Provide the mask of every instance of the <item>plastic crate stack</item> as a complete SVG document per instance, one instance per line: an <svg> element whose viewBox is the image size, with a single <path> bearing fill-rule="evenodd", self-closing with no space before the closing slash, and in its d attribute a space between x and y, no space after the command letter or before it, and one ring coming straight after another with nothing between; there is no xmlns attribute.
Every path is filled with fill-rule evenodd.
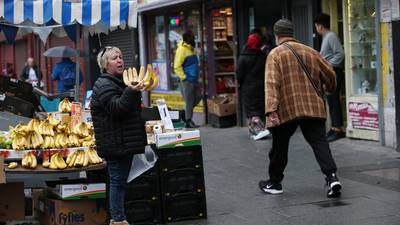
<svg viewBox="0 0 400 225"><path fill-rule="evenodd" d="M154 167L131 182L129 184L126 191L125 198L125 207L127 218L130 224L144 225L147 224L162 224L162 217L160 189L159 170L157 163Z"/></svg>
<svg viewBox="0 0 400 225"><path fill-rule="evenodd" d="M187 147L179 147L167 149L155 149L156 152L159 158L158 163L160 174L161 195L163 215L163 222L170 222L186 220L202 219L207 217L206 202L204 179L203 161L202 156L202 150L201 146L189 146Z"/></svg>

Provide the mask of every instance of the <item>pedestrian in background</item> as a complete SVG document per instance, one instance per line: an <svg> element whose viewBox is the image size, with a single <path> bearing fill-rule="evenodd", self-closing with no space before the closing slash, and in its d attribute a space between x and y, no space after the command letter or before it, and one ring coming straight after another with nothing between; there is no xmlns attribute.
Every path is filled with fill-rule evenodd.
<svg viewBox="0 0 400 225"><path fill-rule="evenodd" d="M73 89L74 89L76 82L76 63L71 60L70 58L66 57L65 57L58 63L57 63L53 69L51 77L52 80L56 80L57 82L58 89L58 93L62 93L67 92ZM83 76L81 71L80 70L79 77L79 83L80 85L83 81Z"/></svg>
<svg viewBox="0 0 400 225"><path fill-rule="evenodd" d="M92 97L90 105L96 141L96 149L100 155L106 159L108 169L110 189L109 194L110 225L127 225L126 217L124 207L125 187L130 170L134 154L139 154L144 153L145 146L147 143L147 139L145 131L144 121L141 117L141 91L145 91L143 83L126 86L123 81L122 74L124 70L124 63L120 49L113 47L105 47L97 56L98 63L101 71L101 74L94 84Z"/></svg>
<svg viewBox="0 0 400 225"><path fill-rule="evenodd" d="M2 72L2 76L8 77L12 78L17 79L16 73L14 72L13 65L12 63L6 63L6 67L4 68Z"/></svg>
<svg viewBox="0 0 400 225"><path fill-rule="evenodd" d="M31 57L29 57L26 62L26 64L22 71L21 76L20 74L20 79L27 82L31 83L33 87L43 87L43 83L41 82L42 78L42 76L41 72L39 68L36 64L34 59Z"/></svg>
<svg viewBox="0 0 400 225"><path fill-rule="evenodd" d="M338 37L334 32L330 30L330 16L326 14L319 14L314 20L316 30L323 38L320 53L332 66L336 74L336 88L330 93L327 96L331 121L331 130L327 133L327 137L329 142L337 140L341 138L345 137L345 133L343 129L343 121L342 108L340 98L340 93L342 84L344 80L343 64L344 60L344 50L342 45Z"/></svg>
<svg viewBox="0 0 400 225"><path fill-rule="evenodd" d="M288 161L288 152L289 142L291 137L299 126L305 139L311 146L318 163L325 177L326 183L329 189L327 193L327 197L336 197L340 196L341 185L336 174L337 168L327 141L325 132L326 110L321 88L324 85L328 91L334 90L336 83L335 74L329 63L315 50L307 46L302 44L293 38L294 32L294 26L290 20L282 19L275 23L274 28L275 37L277 40L278 46L271 51L267 59L265 78L265 90L267 125L270 129L273 140L272 147L269 153L270 164L269 165L269 180L259 182L259 187L263 192L271 194L281 194L283 191L281 183L284 177L284 171Z"/></svg>
<svg viewBox="0 0 400 225"><path fill-rule="evenodd" d="M261 46L262 48L261 38L257 32L248 36L248 40L246 45L238 60L236 75L239 84L241 97L244 105L246 116L248 119L249 134L252 139L258 140L269 135L269 131L265 127L263 120L265 107L264 102L265 102L264 85L265 63L267 55L261 51Z"/></svg>
<svg viewBox="0 0 400 225"><path fill-rule="evenodd" d="M182 94L185 102L185 128L195 128L200 127L192 121L194 107L201 101L202 97L201 93L201 89L198 81L199 77L199 62L196 54L194 49L195 45L195 39L194 35L192 31L188 31L183 34L183 40L178 43L178 47L176 51L174 62L174 70L180 79L181 89Z"/></svg>

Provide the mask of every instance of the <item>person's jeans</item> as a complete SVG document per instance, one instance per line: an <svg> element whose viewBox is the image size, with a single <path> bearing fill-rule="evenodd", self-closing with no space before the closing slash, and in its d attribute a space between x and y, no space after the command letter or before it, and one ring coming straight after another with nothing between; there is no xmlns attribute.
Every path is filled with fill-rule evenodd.
<svg viewBox="0 0 400 225"><path fill-rule="evenodd" d="M182 81L181 84L181 91L183 98L185 102L185 119L187 120L191 120L193 115L193 110L196 105L200 102L202 98L200 85L197 83L192 83L188 81Z"/></svg>
<svg viewBox="0 0 400 225"><path fill-rule="evenodd" d="M340 98L340 92L341 88L344 78L344 73L342 68L339 68L335 67L334 70L336 74L336 81L337 85L335 90L331 94L327 95L327 97L332 126L333 127L339 128L343 126L343 119L341 103Z"/></svg>
<svg viewBox="0 0 400 225"><path fill-rule="evenodd" d="M127 183L127 179L130 171L132 159L133 155L128 157L115 159L107 159L107 164L109 176L110 189L109 190L109 205L110 217L115 221L121 221L126 220L126 217L124 208L124 204L125 190Z"/></svg>
<svg viewBox="0 0 400 225"><path fill-rule="evenodd" d="M270 164L269 165L269 176L272 183L280 183L284 177L284 171L288 161L288 150L290 138L295 132L299 125L303 134L303 135L312 148L317 161L322 171L326 176L336 172L337 168L328 143L325 132L325 120L309 119L299 119L299 120L286 123L269 129L271 131L273 140L272 143L272 147L269 153Z"/></svg>

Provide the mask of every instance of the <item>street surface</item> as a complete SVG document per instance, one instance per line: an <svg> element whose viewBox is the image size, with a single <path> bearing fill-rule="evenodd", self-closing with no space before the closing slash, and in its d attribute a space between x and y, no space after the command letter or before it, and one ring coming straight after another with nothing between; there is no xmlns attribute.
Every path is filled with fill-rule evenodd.
<svg viewBox="0 0 400 225"><path fill-rule="evenodd" d="M331 144L331 148L339 170L338 175L343 185L343 193L340 199L332 200L325 197L326 191L324 187L324 178L321 174L311 149L299 131L291 139L289 154L289 161L283 184L284 195L274 196L263 194L258 188L258 180L266 178L268 161L267 154L271 145L271 139L254 142L247 137L247 128L239 128L217 129L205 127L201 129L202 139L208 212L208 220L184 221L173 225L301 225L400 225L400 154L393 149L382 147L376 142L342 139Z"/></svg>

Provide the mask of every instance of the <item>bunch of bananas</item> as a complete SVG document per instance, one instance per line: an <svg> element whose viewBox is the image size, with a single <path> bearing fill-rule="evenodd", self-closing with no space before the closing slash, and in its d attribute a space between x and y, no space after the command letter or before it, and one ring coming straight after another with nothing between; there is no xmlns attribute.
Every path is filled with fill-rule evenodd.
<svg viewBox="0 0 400 225"><path fill-rule="evenodd" d="M63 113L67 113L71 112L72 104L69 100L68 98L64 98L59 104L58 108L59 112Z"/></svg>
<svg viewBox="0 0 400 225"><path fill-rule="evenodd" d="M38 133L42 135L54 136L53 124L52 126L48 119L45 120L41 121L37 129Z"/></svg>
<svg viewBox="0 0 400 225"><path fill-rule="evenodd" d="M32 119L27 125L26 131L27 129L28 133L29 131L33 132L31 131L35 131L39 133L40 133L39 130L39 126L41 122L37 119Z"/></svg>
<svg viewBox="0 0 400 225"><path fill-rule="evenodd" d="M60 133L56 134L56 135L54 139L54 147L57 148L62 149L60 148L65 148L69 147L69 139L67 135L68 134L63 133Z"/></svg>
<svg viewBox="0 0 400 225"><path fill-rule="evenodd" d="M158 86L158 78L156 73L152 68L150 64L148 64L146 74L143 66L140 67L139 76L136 69L137 68L129 68L123 72L123 80L126 85L131 85L129 84L135 85L139 83L143 83L144 86L146 91L150 91L156 87Z"/></svg>
<svg viewBox="0 0 400 225"><path fill-rule="evenodd" d="M66 168L67 166L67 165L62 156L60 153L56 153L52 155L50 159L48 159L48 158L44 160L42 165L44 168L57 169L61 169L61 170Z"/></svg>
<svg viewBox="0 0 400 225"><path fill-rule="evenodd" d="M35 169L37 165L37 161L36 156L31 152L29 152L25 154L22 159L21 165L25 168L31 169Z"/></svg>
<svg viewBox="0 0 400 225"><path fill-rule="evenodd" d="M97 164L102 162L104 161L100 158L95 150L91 148L90 147L87 151L79 150L69 153L69 155L67 157L66 162L68 165L68 167L85 167L91 164Z"/></svg>
<svg viewBox="0 0 400 225"><path fill-rule="evenodd" d="M44 136L43 138L44 140L41 147L43 148L41 149L50 149L55 147L55 141L53 136Z"/></svg>
<svg viewBox="0 0 400 225"><path fill-rule="evenodd" d="M9 169L14 169L18 167L18 162L10 162L7 167Z"/></svg>
<svg viewBox="0 0 400 225"><path fill-rule="evenodd" d="M58 125L61 121L58 120L54 118L55 117L51 114L49 114L47 118L47 119L51 126L53 126L53 127Z"/></svg>
<svg viewBox="0 0 400 225"><path fill-rule="evenodd" d="M81 137L85 137L90 136L91 128L87 123L83 122L82 122L78 124L73 128L72 133L77 135Z"/></svg>

